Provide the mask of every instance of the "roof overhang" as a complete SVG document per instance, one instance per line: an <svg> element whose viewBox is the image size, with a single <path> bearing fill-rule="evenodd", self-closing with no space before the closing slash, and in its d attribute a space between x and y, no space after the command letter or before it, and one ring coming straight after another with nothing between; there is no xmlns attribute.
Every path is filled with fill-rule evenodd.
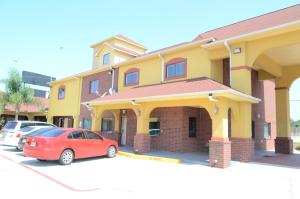
<svg viewBox="0 0 300 199"><path fill-rule="evenodd" d="M84 102L81 104L88 106L108 105L132 103L132 102L136 103L149 102L160 101L181 100L196 99L200 99L209 98L209 95L213 95L214 98L224 97L232 100L237 101L253 103L259 103L261 100L252 96L245 94L235 90L229 89L227 90L219 90L200 92L183 93L179 94L163 95L150 96L144 97L136 97L120 99L108 100L97 100Z"/></svg>

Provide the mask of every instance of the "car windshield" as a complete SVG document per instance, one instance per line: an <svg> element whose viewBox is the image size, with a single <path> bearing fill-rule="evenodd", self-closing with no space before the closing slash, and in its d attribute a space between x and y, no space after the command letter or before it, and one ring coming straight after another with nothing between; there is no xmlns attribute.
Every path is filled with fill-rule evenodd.
<svg viewBox="0 0 300 199"><path fill-rule="evenodd" d="M54 129L40 134L38 135L41 137L56 137L66 132L66 130L58 129Z"/></svg>
<svg viewBox="0 0 300 199"><path fill-rule="evenodd" d="M34 127L25 127L21 129L21 132L28 132L34 129Z"/></svg>
<svg viewBox="0 0 300 199"><path fill-rule="evenodd" d="M34 131L27 135L32 137L35 136L36 136L40 134L44 133L53 129L55 128L50 127L48 128L42 128Z"/></svg>
<svg viewBox="0 0 300 199"><path fill-rule="evenodd" d="M4 128L9 129L14 129L16 127L17 123L18 122L14 122L8 121L10 122L7 122L5 126L4 127Z"/></svg>

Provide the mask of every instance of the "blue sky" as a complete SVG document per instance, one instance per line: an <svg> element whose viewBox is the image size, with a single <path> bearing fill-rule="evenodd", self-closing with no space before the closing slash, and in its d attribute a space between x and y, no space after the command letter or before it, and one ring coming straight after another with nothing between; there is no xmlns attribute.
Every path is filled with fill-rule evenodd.
<svg viewBox="0 0 300 199"><path fill-rule="evenodd" d="M49 75L60 78L90 69L92 60L92 51L89 46L108 37L120 33L148 47L150 51L178 43L191 40L200 33L235 22L296 4L300 1L285 0L267 1L256 0L246 1L228 0L220 1L212 0L208 1L190 0L181 1L169 0L153 0L149 1L135 0L120 1L78 0L51 0L46 1L30 0L23 1L11 0L0 0L0 79L5 78L9 67L15 67L21 71L26 70ZM300 99L300 80L291 87L291 99ZM292 102L291 115L295 119L300 119L300 109L298 109L300 102Z"/></svg>

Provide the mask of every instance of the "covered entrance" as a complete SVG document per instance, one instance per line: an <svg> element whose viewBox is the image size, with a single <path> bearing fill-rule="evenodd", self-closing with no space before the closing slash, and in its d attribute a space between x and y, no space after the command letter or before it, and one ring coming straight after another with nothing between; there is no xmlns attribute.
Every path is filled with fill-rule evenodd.
<svg viewBox="0 0 300 199"><path fill-rule="evenodd" d="M253 156L254 146L252 140L247 138L251 133L251 118L247 118L247 113L250 111L252 103L258 103L258 99L244 94L230 88L212 80L207 78L198 78L196 79L186 80L169 83L131 88L118 93L93 100L85 103L85 105L90 106L93 112L92 130L100 131L103 112L108 111L113 111L119 115L115 121L115 126L119 126L121 134L121 144L128 146L132 146L135 153L147 153L155 150L179 152L209 152L209 165L223 168L230 165L231 156L234 160L246 161L250 161ZM249 125L244 125L243 122L249 119ZM231 137L227 137L229 132Z"/></svg>

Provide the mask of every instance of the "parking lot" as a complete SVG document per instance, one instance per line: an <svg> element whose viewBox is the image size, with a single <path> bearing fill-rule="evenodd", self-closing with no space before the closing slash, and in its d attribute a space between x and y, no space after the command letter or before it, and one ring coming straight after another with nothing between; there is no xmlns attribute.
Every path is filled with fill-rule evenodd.
<svg viewBox="0 0 300 199"><path fill-rule="evenodd" d="M204 197L217 198L223 197L240 198L260 198L264 197L273 198L300 198L300 174L299 169L257 164L252 163L250 164L234 162L230 168L226 169L219 169L197 164L177 164L146 160L141 160L118 156L112 159L106 158L97 158L78 160L68 166L61 166L56 161L44 162L40 162L34 159L24 157L21 152L17 152L14 148L6 146L0 145L0 160L1 196L19 197L38 198L42 197L49 198L57 197L78 198L86 197L93 198L114 198L119 196L123 198L184 197L195 197L200 198Z"/></svg>

